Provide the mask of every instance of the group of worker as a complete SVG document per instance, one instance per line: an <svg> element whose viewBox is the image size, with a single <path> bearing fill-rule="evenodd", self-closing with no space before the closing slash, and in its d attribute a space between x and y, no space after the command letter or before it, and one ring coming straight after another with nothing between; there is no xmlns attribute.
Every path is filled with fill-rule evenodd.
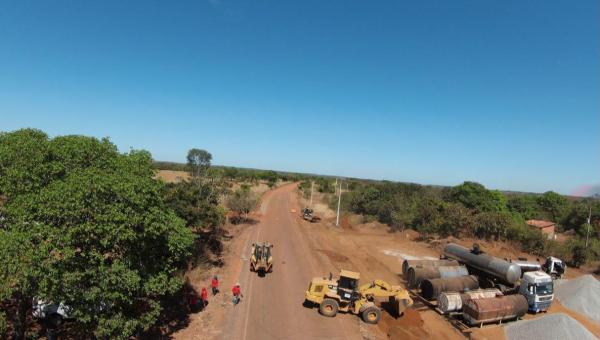
<svg viewBox="0 0 600 340"><path fill-rule="evenodd" d="M200 297L200 301L198 301L198 297L195 291L190 292L188 296L188 303L193 311L199 307L202 311L208 304L208 291L204 286L201 291ZM232 288L232 303L234 306L238 304L243 296L241 292L241 288L239 283L236 283ZM212 296L216 295L220 292L219 287L220 283L217 275L214 275L211 281Z"/></svg>

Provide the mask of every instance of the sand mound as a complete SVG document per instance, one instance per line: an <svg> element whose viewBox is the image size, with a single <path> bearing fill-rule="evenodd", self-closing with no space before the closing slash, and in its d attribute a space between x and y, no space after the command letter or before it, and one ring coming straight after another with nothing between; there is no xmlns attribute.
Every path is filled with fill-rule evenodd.
<svg viewBox="0 0 600 340"><path fill-rule="evenodd" d="M510 340L529 340L533 339L556 340L593 340L597 338L594 335L576 320L565 314L559 313L549 315L536 319L520 321L505 326L506 337Z"/></svg>
<svg viewBox="0 0 600 340"><path fill-rule="evenodd" d="M555 281L555 296L560 302L564 306L582 314L597 322L600 322L600 282L591 275L585 275L572 280L559 280Z"/></svg>

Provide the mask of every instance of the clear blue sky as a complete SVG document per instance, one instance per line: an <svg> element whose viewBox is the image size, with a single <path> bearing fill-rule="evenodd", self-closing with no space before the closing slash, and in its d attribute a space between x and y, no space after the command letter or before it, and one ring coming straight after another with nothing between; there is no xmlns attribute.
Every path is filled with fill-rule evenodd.
<svg viewBox="0 0 600 340"><path fill-rule="evenodd" d="M600 6L597 0L561 1L348 1L259 1L207 0L183 1L6 1L0 4L0 131L34 126L54 135L79 134L110 137L121 149L148 149L157 160L184 161L188 148L197 147L211 151L217 164L449 185L472 179L492 188L543 192L549 189L568 194L580 186L600 184Z"/></svg>

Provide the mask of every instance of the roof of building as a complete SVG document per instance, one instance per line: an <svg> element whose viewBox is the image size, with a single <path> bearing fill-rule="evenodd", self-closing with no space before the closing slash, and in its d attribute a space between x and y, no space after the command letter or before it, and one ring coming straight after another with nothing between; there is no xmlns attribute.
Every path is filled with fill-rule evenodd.
<svg viewBox="0 0 600 340"><path fill-rule="evenodd" d="M553 226L557 223L554 222L541 220L528 220L527 223L528 225L536 227L541 229Z"/></svg>

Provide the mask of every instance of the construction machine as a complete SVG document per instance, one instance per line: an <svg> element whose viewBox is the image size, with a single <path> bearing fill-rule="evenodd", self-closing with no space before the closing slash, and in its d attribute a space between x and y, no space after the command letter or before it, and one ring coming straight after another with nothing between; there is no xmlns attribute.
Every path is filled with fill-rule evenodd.
<svg viewBox="0 0 600 340"><path fill-rule="evenodd" d="M273 247L273 245L265 242L265 243L252 243L250 262L250 270L258 273L263 276L266 273L271 273L273 269L273 259L271 250Z"/></svg>
<svg viewBox="0 0 600 340"><path fill-rule="evenodd" d="M364 322L368 323L375 324L381 319L381 308L376 305L376 299L387 298L386 309L395 316L399 316L409 307L414 303L406 290L399 286L393 286L382 280L375 280L360 286L358 284L360 275L359 273L341 269L339 278L333 279L330 273L329 278L321 277L313 278L309 285L308 289L305 293L305 305L312 306L318 305L320 313L325 316L333 317L339 312L349 312L361 316Z"/></svg>

